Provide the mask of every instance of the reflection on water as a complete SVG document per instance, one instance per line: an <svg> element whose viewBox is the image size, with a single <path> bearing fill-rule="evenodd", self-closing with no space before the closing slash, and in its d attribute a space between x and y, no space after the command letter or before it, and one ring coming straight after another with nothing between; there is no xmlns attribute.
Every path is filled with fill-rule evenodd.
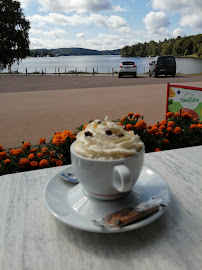
<svg viewBox="0 0 202 270"><path fill-rule="evenodd" d="M118 55L114 56L106 55L97 55L93 56L71 56L51 57L47 57L29 58L23 59L19 65L15 64L12 67L12 72L17 70L20 72L25 73L27 68L27 72L39 72L43 71L49 73L68 72L72 70L75 71L77 68L77 71L89 72L93 72L104 73L109 73L118 71L118 68L122 60L133 59L137 66L138 74L143 74L148 72L149 68L149 63L156 58L148 57L135 57L123 58ZM186 74L194 74L202 72L202 59L182 58L176 58L177 69L177 73Z"/></svg>

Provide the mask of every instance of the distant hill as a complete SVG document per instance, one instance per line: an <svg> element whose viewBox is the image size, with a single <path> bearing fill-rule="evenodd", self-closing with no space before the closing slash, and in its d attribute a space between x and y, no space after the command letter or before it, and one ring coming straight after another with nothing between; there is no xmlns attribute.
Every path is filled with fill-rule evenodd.
<svg viewBox="0 0 202 270"><path fill-rule="evenodd" d="M80 48L61 48L57 49L40 49L30 50L30 56L35 57L41 56L40 57L49 55L50 56L52 57L57 56L70 56L89 55L119 55L120 53L120 49L112 50L105 50L101 51L88 49Z"/></svg>

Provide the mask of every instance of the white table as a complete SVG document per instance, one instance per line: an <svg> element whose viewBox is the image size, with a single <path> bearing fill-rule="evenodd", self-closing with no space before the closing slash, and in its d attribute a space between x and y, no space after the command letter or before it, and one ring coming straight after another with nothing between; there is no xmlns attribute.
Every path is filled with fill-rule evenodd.
<svg viewBox="0 0 202 270"><path fill-rule="evenodd" d="M60 167L2 176L0 178L0 269L5 270L31 269L36 270L53 269L84 270L120 270L127 269L172 270L183 270L202 269L202 146L145 154L145 165L156 171L166 180L170 187L172 195L172 202L166 213L154 222L138 230L117 234L100 234L81 231L68 227L57 220L49 213L44 204L42 195L45 185L53 175L65 167Z"/></svg>

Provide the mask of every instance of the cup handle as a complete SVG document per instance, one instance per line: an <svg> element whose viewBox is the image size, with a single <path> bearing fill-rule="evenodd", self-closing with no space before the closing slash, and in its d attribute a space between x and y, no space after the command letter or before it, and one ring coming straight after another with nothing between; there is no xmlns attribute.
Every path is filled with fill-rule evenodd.
<svg viewBox="0 0 202 270"><path fill-rule="evenodd" d="M112 184L114 188L120 192L125 192L130 191L133 185L132 183L132 179L131 174L128 168L124 165L116 165L118 166L114 166L113 175Z"/></svg>

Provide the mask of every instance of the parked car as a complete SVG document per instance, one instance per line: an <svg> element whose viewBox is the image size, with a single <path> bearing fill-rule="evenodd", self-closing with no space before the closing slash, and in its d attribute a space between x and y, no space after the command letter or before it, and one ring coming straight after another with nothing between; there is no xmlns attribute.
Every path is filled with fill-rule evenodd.
<svg viewBox="0 0 202 270"><path fill-rule="evenodd" d="M126 60L122 61L119 67L118 72L118 77L120 78L125 75L131 75L135 77L137 76L137 66L136 66L134 61L130 60Z"/></svg>
<svg viewBox="0 0 202 270"><path fill-rule="evenodd" d="M175 77L176 73L176 61L174 56L159 56L157 59L157 61L153 61L150 63L148 64L150 65L149 72L149 76L150 76L154 75L152 76L156 77L160 75L166 75L164 76L170 75L174 77Z"/></svg>

